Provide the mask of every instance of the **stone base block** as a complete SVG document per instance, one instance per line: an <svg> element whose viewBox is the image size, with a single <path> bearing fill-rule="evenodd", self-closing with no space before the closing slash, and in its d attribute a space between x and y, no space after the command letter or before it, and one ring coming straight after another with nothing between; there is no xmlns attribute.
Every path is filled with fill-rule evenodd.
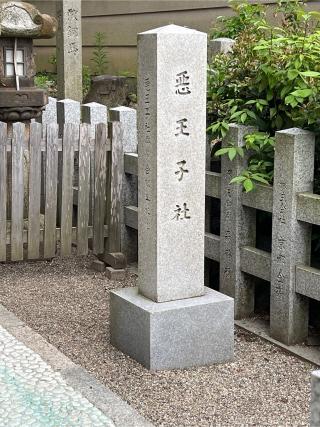
<svg viewBox="0 0 320 427"><path fill-rule="evenodd" d="M125 269L115 269L109 266L107 266L105 272L106 270L106 275L108 279L113 280L117 280L119 281L124 279L125 277Z"/></svg>
<svg viewBox="0 0 320 427"><path fill-rule="evenodd" d="M106 268L105 263L99 260L94 260L91 264L90 268L98 272L104 272Z"/></svg>
<svg viewBox="0 0 320 427"><path fill-rule="evenodd" d="M206 287L204 296L161 303L156 303L144 297L138 293L138 288L125 288L110 292L110 316L111 344L146 367L151 370L175 369L206 365L230 361L233 359L234 333L234 308L233 299Z"/></svg>

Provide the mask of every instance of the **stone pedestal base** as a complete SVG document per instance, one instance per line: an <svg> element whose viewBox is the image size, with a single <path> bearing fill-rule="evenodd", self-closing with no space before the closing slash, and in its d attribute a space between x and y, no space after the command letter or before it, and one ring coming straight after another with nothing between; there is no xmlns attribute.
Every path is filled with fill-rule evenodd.
<svg viewBox="0 0 320 427"><path fill-rule="evenodd" d="M138 294L138 288L125 288L110 292L110 303L111 343L117 348L142 364L150 370L175 369L232 361L233 357L234 331L234 310L233 299L208 288L205 288L205 295L198 297L161 303L156 303Z"/></svg>

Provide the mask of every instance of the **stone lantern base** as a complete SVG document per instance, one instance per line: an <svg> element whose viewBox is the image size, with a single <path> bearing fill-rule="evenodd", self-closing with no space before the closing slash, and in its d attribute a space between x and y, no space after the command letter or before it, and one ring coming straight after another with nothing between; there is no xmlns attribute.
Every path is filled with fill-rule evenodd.
<svg viewBox="0 0 320 427"><path fill-rule="evenodd" d="M35 88L24 88L19 91L13 88L4 88L0 90L0 121L8 122L17 121L26 121L40 116L42 111L49 100L46 93L44 90Z"/></svg>

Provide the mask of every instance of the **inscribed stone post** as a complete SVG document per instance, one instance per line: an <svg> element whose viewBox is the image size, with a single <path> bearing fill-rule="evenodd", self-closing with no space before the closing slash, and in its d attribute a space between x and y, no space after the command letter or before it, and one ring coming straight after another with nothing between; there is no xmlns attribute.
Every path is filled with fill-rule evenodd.
<svg viewBox="0 0 320 427"><path fill-rule="evenodd" d="M253 209L243 206L241 201L242 193L242 189L240 185L230 184L232 178L241 174L246 165L247 159L243 159L238 157L232 161L224 155L221 161L221 203L220 260L220 288L221 292L234 298L235 300L235 318L240 318L248 316L252 314L254 309L254 279L241 271L240 262L240 252L241 246L248 245L255 246L255 241L256 215ZM230 125L230 129L223 143L225 147L230 143L237 147L242 147L245 143L244 139L245 135L253 132L255 128L246 126Z"/></svg>
<svg viewBox="0 0 320 427"><path fill-rule="evenodd" d="M56 4L57 17L58 21L57 42L57 55L58 99L62 99L69 98L81 102L82 100L82 45L81 22L81 0L59 0Z"/></svg>
<svg viewBox="0 0 320 427"><path fill-rule="evenodd" d="M160 302L198 296L204 294L204 225L206 125L206 70L198 65L206 62L206 39L205 34L192 30L172 25L155 30L148 31L139 35L139 66L138 97L139 101L138 116L139 162L139 226L138 230L139 254L139 291L148 298Z"/></svg>
<svg viewBox="0 0 320 427"><path fill-rule="evenodd" d="M138 132L139 176L138 195L139 217L138 231L139 237L139 288L126 288L111 292L110 305L111 343L118 348L152 370L182 368L231 360L233 356L233 302L231 298L204 287L204 230L206 123L206 53L207 37L204 33L172 25L141 33L138 38L139 65L138 82Z"/></svg>
<svg viewBox="0 0 320 427"><path fill-rule="evenodd" d="M274 179L272 235L272 261L271 284L270 317L270 330L272 337L288 345L303 341L308 335L308 302L306 298L295 292L295 268L297 264L309 264L311 248L311 225L296 219L297 193L302 192L312 192L313 186L314 164L314 135L307 131L295 128L276 132Z"/></svg>

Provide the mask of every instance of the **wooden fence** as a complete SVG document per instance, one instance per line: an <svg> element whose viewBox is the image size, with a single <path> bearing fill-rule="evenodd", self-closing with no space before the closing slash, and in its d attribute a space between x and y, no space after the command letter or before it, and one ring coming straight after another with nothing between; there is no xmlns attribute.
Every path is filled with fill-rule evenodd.
<svg viewBox="0 0 320 427"><path fill-rule="evenodd" d="M92 242L92 249L95 254L102 254L114 242L112 237L105 242L105 238L109 235L113 236L118 224L109 213L118 193L113 191L114 181L111 175L112 165L112 146L117 147L121 138L121 124L116 122L107 123L106 107L94 103L83 107L91 113L103 110L104 114L82 115L90 123L80 123L80 107L72 110L77 114L60 114L61 121L58 125L59 113L55 115L57 108L57 103L51 99L51 103L43 117L44 124L34 122L27 126L22 123L15 123L8 130L6 124L0 122L0 261L17 261L25 259L53 258L58 251L62 257L70 255L74 245L78 255L86 255L88 251L88 242ZM74 107L74 101L60 101L63 112L67 112L69 106Z"/></svg>

